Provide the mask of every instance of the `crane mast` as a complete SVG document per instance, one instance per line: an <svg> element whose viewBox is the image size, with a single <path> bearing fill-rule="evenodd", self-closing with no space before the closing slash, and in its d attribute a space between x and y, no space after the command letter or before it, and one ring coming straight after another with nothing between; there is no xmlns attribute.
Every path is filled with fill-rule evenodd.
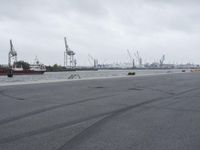
<svg viewBox="0 0 200 150"><path fill-rule="evenodd" d="M143 62L142 61L142 57L140 56L138 51L134 54L137 60L139 68L140 67L142 67Z"/></svg>
<svg viewBox="0 0 200 150"><path fill-rule="evenodd" d="M134 67L135 69L135 61L131 54L129 50L127 48L127 52L131 61L133 69Z"/></svg>
<svg viewBox="0 0 200 150"><path fill-rule="evenodd" d="M160 60L160 67L163 67L165 59L165 55L164 54Z"/></svg>
<svg viewBox="0 0 200 150"><path fill-rule="evenodd" d="M66 68L68 64L67 63L68 59L67 55L68 47L66 37L64 37L65 46L64 57L64 65Z"/></svg>
<svg viewBox="0 0 200 150"><path fill-rule="evenodd" d="M98 67L98 59L93 58L89 53L88 56L92 61L93 59L94 64L93 64L95 69L99 68Z"/></svg>
<svg viewBox="0 0 200 150"><path fill-rule="evenodd" d="M76 60L74 58L75 52L71 50L70 49L67 43L67 40L65 36L64 38L65 47L64 56L64 66L67 68L68 67L72 68L76 66ZM69 63L69 67L68 65Z"/></svg>

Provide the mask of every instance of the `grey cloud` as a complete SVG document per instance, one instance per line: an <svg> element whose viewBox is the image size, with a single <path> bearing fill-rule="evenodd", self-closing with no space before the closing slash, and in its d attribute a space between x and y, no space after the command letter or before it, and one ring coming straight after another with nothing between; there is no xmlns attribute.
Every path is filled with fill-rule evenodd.
<svg viewBox="0 0 200 150"><path fill-rule="evenodd" d="M125 1L117 0L0 0L0 63L7 63L7 52L9 48L8 42L9 38L13 38L19 51L20 57L33 60L36 55L47 64L59 63L63 64L63 52L64 48L63 41L63 36L67 35L69 41L70 47L76 51L79 65L87 63L87 54L90 53L101 60L107 59L111 62L116 60L123 61L127 61L126 49L139 49L142 54L145 58L153 58L158 59L164 52L168 57L168 61L172 62L176 60L181 62L183 58L188 61L199 63L200 58L199 51L200 45L198 41L200 25L199 19L200 15L200 1L196 0L124 0Z"/></svg>

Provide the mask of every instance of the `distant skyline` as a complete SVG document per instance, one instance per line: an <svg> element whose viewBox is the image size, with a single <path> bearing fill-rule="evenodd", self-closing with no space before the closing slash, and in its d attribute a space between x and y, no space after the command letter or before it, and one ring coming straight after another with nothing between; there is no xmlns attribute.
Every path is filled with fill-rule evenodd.
<svg viewBox="0 0 200 150"><path fill-rule="evenodd" d="M18 53L18 59L32 63L37 55L41 62L47 65L58 64L63 66L64 60L64 37L67 37L69 47L76 52L77 65L90 65L88 54L99 60L99 63L117 63L130 62L127 50L128 48L132 54L138 50L144 62L149 62L158 61L164 53L166 56L166 63L191 63L200 64L200 1L198 0L109 0L0 0L0 64L6 64L9 48L9 40L12 39L15 49Z"/></svg>

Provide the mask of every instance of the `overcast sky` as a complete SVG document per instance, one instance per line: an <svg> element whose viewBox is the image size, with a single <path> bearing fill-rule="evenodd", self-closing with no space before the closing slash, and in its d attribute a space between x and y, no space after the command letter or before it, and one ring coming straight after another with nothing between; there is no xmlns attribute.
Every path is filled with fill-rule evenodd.
<svg viewBox="0 0 200 150"><path fill-rule="evenodd" d="M158 61L164 53L166 56L166 62L173 63L186 63L188 62L200 64L200 0L0 0L0 63L7 63L7 57L9 49L9 39L13 40L14 46L18 53L18 59L33 62L36 55L43 64L59 64L63 65L64 39L65 35L68 41L69 47L76 52L76 56L78 65L89 65L88 54L98 59L100 63L124 62L128 62L129 58L127 52L128 48L132 54L138 50L144 61L149 62Z"/></svg>

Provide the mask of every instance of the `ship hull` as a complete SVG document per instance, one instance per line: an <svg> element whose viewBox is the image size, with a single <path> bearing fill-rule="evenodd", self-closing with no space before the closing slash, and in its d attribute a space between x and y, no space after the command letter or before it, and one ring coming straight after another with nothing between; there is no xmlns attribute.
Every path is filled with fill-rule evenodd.
<svg viewBox="0 0 200 150"><path fill-rule="evenodd" d="M13 75L38 75L43 74L46 72L44 71L33 71L29 70L25 70L23 71L13 71Z"/></svg>
<svg viewBox="0 0 200 150"><path fill-rule="evenodd" d="M8 69L4 68L0 68L0 76L2 76L7 75L8 71Z"/></svg>
<svg viewBox="0 0 200 150"><path fill-rule="evenodd" d="M15 71L13 69L13 75L40 75L45 73L45 71L37 71L29 70ZM8 70L9 69L0 69L0 76L7 76Z"/></svg>

